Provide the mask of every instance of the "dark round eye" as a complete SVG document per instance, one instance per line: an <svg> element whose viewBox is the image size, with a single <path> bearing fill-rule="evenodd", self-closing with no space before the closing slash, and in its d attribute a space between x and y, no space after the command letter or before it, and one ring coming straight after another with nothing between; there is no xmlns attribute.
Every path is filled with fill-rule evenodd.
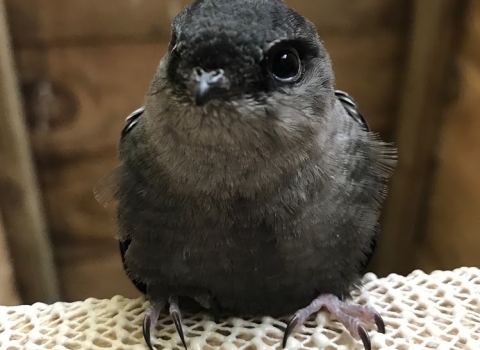
<svg viewBox="0 0 480 350"><path fill-rule="evenodd" d="M275 52L271 59L270 66L271 73L273 74L276 79L282 82L293 82L297 80L301 73L301 62L297 51L293 48L283 48Z"/></svg>

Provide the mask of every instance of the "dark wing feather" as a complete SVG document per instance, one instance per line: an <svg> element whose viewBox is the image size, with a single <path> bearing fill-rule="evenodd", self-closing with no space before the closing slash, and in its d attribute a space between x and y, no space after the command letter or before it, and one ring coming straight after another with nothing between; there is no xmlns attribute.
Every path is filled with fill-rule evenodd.
<svg viewBox="0 0 480 350"><path fill-rule="evenodd" d="M126 125L122 131L121 134L121 138L124 138L133 128L137 123L139 119L142 115L144 112L144 107L140 107L131 113L126 119Z"/></svg>
<svg viewBox="0 0 480 350"><path fill-rule="evenodd" d="M127 268L125 260L125 255L129 246L131 242L131 239L127 238L129 239L127 239L123 241L119 241L119 245L120 251L123 267L125 272L127 272ZM139 291L146 296L147 292L147 285L144 283L129 277L129 278L134 285L137 289Z"/></svg>
<svg viewBox="0 0 480 350"><path fill-rule="evenodd" d="M122 168L118 168L102 179L94 188L94 193L97 201L106 206L115 201L118 182L118 176L121 176ZM121 133L121 140L125 138L130 131L135 127L144 111L143 106L130 114L126 119L126 124ZM131 242L131 239L127 239L119 242L119 246L123 267L128 276L126 263L125 262L125 255ZM142 294L146 294L147 290L147 285L139 281L128 277L134 285Z"/></svg>
<svg viewBox="0 0 480 350"><path fill-rule="evenodd" d="M357 105L353 98L345 92L340 90L335 90L335 94L337 98L341 103L351 117L360 124L362 125L365 130L366 131L370 131L370 128L368 124L364 118L359 112L357 106Z"/></svg>
<svg viewBox="0 0 480 350"><path fill-rule="evenodd" d="M365 131L370 132L371 130L368 124L364 118L358 110L358 106L352 97L345 92L340 90L335 90L335 94L337 98L350 116L357 122L362 126ZM375 235L372 240L370 253L366 257L366 261L361 265L362 274L372 259L377 246L377 236Z"/></svg>
<svg viewBox="0 0 480 350"><path fill-rule="evenodd" d="M103 178L95 185L93 190L96 200L107 208L111 204L116 201L118 179L121 173L121 168L117 168L109 174ZM129 115L126 119L126 124L121 133L121 140L125 138L126 136L134 127L137 124L140 117L144 111L143 107L136 110Z"/></svg>
<svg viewBox="0 0 480 350"><path fill-rule="evenodd" d="M131 113L126 119L126 124L124 128L121 133L121 140L133 129L144 112L144 107L141 107ZM127 268L125 260L125 255L131 242L131 239L127 239L123 241L119 241L120 252L121 256L122 262L125 272L127 272ZM135 286L144 296L147 292L147 285L137 280L133 279L129 277L132 282Z"/></svg>

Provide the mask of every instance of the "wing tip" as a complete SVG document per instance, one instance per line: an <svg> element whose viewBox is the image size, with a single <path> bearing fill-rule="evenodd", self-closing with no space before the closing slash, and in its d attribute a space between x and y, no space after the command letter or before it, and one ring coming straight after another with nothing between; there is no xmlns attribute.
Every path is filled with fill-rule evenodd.
<svg viewBox="0 0 480 350"><path fill-rule="evenodd" d="M356 121L363 126L364 130L369 132L371 130L367 122L363 116L358 110L358 106L356 102L351 95L342 90L334 90L335 95L350 116Z"/></svg>

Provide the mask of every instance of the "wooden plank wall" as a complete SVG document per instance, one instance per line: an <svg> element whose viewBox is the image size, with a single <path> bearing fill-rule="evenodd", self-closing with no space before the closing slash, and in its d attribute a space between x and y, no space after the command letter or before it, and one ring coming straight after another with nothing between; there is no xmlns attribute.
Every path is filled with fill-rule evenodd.
<svg viewBox="0 0 480 350"><path fill-rule="evenodd" d="M19 295L17 291L16 284L14 276L13 266L10 255L6 239L6 235L2 219L0 214L0 286L2 286L0 289L0 306L12 306L20 304L20 299Z"/></svg>
<svg viewBox="0 0 480 350"><path fill-rule="evenodd" d="M115 294L130 296L137 295L122 271L114 238L114 224L107 214L95 201L92 194L92 188L98 179L116 166L116 143L126 115L141 104L144 94L168 40L170 20L188 1L112 0L8 0L7 5L28 116L30 134L55 251L64 300L75 300L90 297L108 297ZM410 1L364 0L360 1L340 0L292 0L287 2L306 15L315 23L331 54L337 74L338 86L354 95L374 130L378 131L387 139L391 140L403 67L405 47L409 30Z"/></svg>
<svg viewBox="0 0 480 350"><path fill-rule="evenodd" d="M390 185L388 197L384 207L383 225L378 249L373 261L376 273L381 276L391 273L407 274L420 267L418 260L421 253L419 242L425 228L425 209L428 205L437 142L444 118L446 106L451 99L455 89L454 58L458 48L458 37L462 36L461 26L463 22L465 5L465 0L415 0L412 14L412 28L406 53L408 60L405 68L401 94L398 96L399 104L395 134L395 145L398 150L398 162Z"/></svg>
<svg viewBox="0 0 480 350"><path fill-rule="evenodd" d="M426 232L423 242L422 254L420 255L421 267L427 271L435 269L451 269L463 266L480 266L480 183L479 179L480 169L480 47L480 1L470 1L466 14L465 33L461 41L462 45L456 61L459 77L458 81L459 87L458 97L448 108L442 130L437 155L437 167L428 216Z"/></svg>
<svg viewBox="0 0 480 350"><path fill-rule="evenodd" d="M59 297L56 274L51 246L37 182L37 177L32 162L31 146L25 124L25 115L16 72L4 0L0 0L0 118L1 122L0 133L0 207L6 244L4 246L9 248L9 255L15 265L16 279L18 288L24 302L30 303L40 300L46 302L56 301ZM7 290L10 286L4 286Z"/></svg>

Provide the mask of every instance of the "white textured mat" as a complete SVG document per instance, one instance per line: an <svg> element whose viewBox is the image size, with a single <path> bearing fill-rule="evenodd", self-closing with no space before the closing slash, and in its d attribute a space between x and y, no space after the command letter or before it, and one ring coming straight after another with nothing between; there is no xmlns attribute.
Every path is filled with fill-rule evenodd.
<svg viewBox="0 0 480 350"><path fill-rule="evenodd" d="M365 276L366 284L361 294L354 299L362 303L368 302L378 310L383 317L386 325L386 335L371 331L372 348L408 350L418 349L461 350L480 350L480 270L476 268L462 268L452 271L436 271L429 275L417 270L405 278L396 274L380 280L370 273ZM38 304L16 307L0 307L0 350L39 349L147 349L142 334L143 313L148 304L144 299L132 300L117 296L110 300L89 299L82 302L68 303L57 303L53 305ZM217 324L205 315L189 316L185 315L183 324L189 350L212 350L216 349L233 350L258 350L281 349L281 341L286 320L277 320L270 318L241 320L233 319ZM363 349L361 342L353 340L335 320L329 318L327 313L321 312L317 317L293 333L287 345L287 349ZM157 349L182 349L171 320L163 315L156 330L151 334Z"/></svg>

